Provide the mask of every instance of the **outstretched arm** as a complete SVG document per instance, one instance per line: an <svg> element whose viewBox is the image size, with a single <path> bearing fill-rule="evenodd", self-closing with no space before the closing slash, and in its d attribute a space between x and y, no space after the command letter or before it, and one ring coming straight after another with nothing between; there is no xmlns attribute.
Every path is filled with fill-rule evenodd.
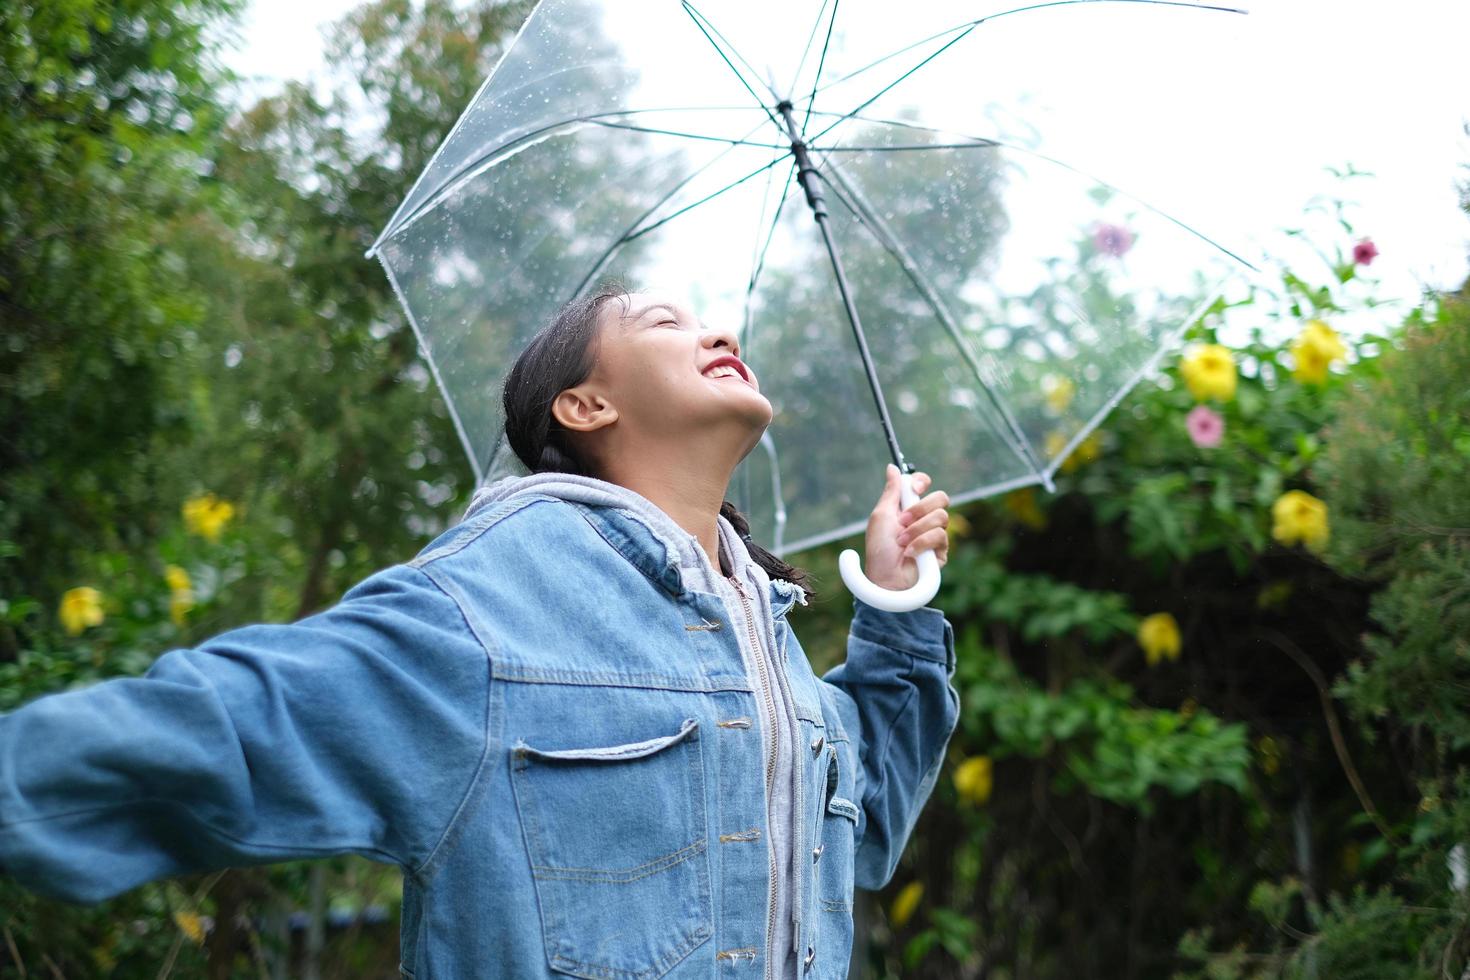
<svg viewBox="0 0 1470 980"><path fill-rule="evenodd" d="M42 697L0 717L0 869L36 892L78 903L98 902L144 882L181 873L351 852L416 870L428 861L457 807L477 779L485 748L489 660L452 600L420 570L400 565L378 572L349 591L338 605L293 624L245 626L216 636L196 648L167 651L142 677L117 679Z"/></svg>

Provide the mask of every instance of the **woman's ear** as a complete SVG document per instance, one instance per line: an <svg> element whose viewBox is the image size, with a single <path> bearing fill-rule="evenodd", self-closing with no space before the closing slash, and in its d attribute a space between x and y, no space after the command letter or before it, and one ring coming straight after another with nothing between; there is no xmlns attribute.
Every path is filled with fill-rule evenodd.
<svg viewBox="0 0 1470 980"><path fill-rule="evenodd" d="M579 386L563 390L554 399L551 408L552 415L562 427L571 431L590 432L615 422L619 417L616 409L601 396Z"/></svg>

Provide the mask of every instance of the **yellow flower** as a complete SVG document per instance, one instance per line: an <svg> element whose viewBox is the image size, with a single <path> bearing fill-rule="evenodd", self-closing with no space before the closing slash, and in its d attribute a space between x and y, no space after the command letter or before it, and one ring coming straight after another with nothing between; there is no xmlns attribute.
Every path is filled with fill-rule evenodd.
<svg viewBox="0 0 1470 980"><path fill-rule="evenodd" d="M1260 760L1261 770L1268 776L1274 775L1279 771L1282 758L1281 746L1275 739L1268 735L1264 735L1257 739L1256 747Z"/></svg>
<svg viewBox="0 0 1470 980"><path fill-rule="evenodd" d="M93 961L104 974L110 974L115 968L117 964L117 958L114 952L118 945L121 935L121 930L117 925L113 925L97 944L93 946L90 951Z"/></svg>
<svg viewBox="0 0 1470 980"><path fill-rule="evenodd" d="M1083 439L1061 463L1059 468L1062 473L1071 473L1082 465L1096 460L1100 454L1100 441L1097 432L1093 432ZM1047 458L1054 458L1060 454L1068 441L1067 437L1058 431L1052 431L1045 437L1044 452Z"/></svg>
<svg viewBox="0 0 1470 980"><path fill-rule="evenodd" d="M991 794L993 783L993 767L991 758L987 756L973 756L966 759L956 767L952 777L954 785L961 798L979 805L985 804Z"/></svg>
<svg viewBox="0 0 1470 980"><path fill-rule="evenodd" d="M1301 490L1291 490L1282 494L1272 506L1273 524L1272 537L1280 543L1289 546L1299 542L1314 552L1319 552L1326 546L1329 536L1328 510L1323 501Z"/></svg>
<svg viewBox="0 0 1470 980"><path fill-rule="evenodd" d="M59 612L59 617L66 632L70 635L80 635L86 628L100 625L105 617L102 605L102 593L91 587L79 587L68 590L62 597Z"/></svg>
<svg viewBox="0 0 1470 980"><path fill-rule="evenodd" d="M917 907L923 891L923 883L917 880L909 883L902 888L894 899L890 907L889 918L890 924L895 928L901 928L909 921Z"/></svg>
<svg viewBox="0 0 1470 980"><path fill-rule="evenodd" d="M1314 319L1307 321L1297 338L1289 348L1296 364L1292 374L1297 380L1311 384L1320 384L1325 381L1330 363L1345 357L1347 350L1337 333L1325 321Z"/></svg>
<svg viewBox="0 0 1470 980"><path fill-rule="evenodd" d="M1048 375L1043 378L1041 383L1046 403L1052 412L1058 415L1064 413L1074 399L1076 390L1075 384L1069 379L1055 375Z"/></svg>
<svg viewBox="0 0 1470 980"><path fill-rule="evenodd" d="M1071 458L1076 460L1078 465L1093 462L1101 455L1101 431L1094 431L1082 440L1075 448Z"/></svg>
<svg viewBox="0 0 1470 980"><path fill-rule="evenodd" d="M1217 344L1196 346L1182 358L1180 366L1181 375L1194 398L1199 402L1214 397L1226 402L1234 397L1237 381L1237 372L1233 354L1228 348Z"/></svg>
<svg viewBox="0 0 1470 980"><path fill-rule="evenodd" d="M949 522L947 526L947 533L952 550L958 538L967 536L971 533L972 527L969 521L962 515L951 511L949 515Z"/></svg>
<svg viewBox="0 0 1470 980"><path fill-rule="evenodd" d="M1151 667L1156 665L1164 658L1178 660L1181 648L1181 637L1177 622L1171 613L1161 612L1145 617L1138 626L1137 639L1145 654L1147 663Z"/></svg>
<svg viewBox="0 0 1470 980"><path fill-rule="evenodd" d="M183 504L182 513L188 531L206 538L211 541L217 541L224 527L235 515L235 508L231 503L219 499L212 492L201 497L192 498Z"/></svg>
<svg viewBox="0 0 1470 980"><path fill-rule="evenodd" d="M195 601L191 580L184 569L176 565L167 565L165 572L165 578L170 590L170 616L175 625L183 625L188 611L193 608Z"/></svg>
<svg viewBox="0 0 1470 980"><path fill-rule="evenodd" d="M202 919L199 915L191 912L175 911L173 915L173 920L178 927L190 940L199 945L203 945L205 937Z"/></svg>
<svg viewBox="0 0 1470 980"><path fill-rule="evenodd" d="M108 948L102 947L98 947L91 950L91 955L94 961L103 974L110 974L116 966L117 961L115 957Z"/></svg>
<svg viewBox="0 0 1470 980"><path fill-rule="evenodd" d="M1042 530L1048 525L1045 513L1037 506L1035 487L1026 487L1007 494L1002 498L1003 506L1012 517L1021 523L1035 530Z"/></svg>

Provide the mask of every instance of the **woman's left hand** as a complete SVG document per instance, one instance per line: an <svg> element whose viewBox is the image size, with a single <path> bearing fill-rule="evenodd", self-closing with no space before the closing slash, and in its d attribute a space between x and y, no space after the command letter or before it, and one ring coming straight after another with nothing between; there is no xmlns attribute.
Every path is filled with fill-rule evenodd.
<svg viewBox="0 0 1470 980"><path fill-rule="evenodd" d="M918 581L918 569L915 554L932 548L941 567L947 562L948 544L948 495L941 490L922 496L932 482L927 474L917 471L912 477L914 491L922 497L908 509L900 509L900 472L891 462L887 468L887 483L869 519L866 531L864 572L872 583L891 590L907 589Z"/></svg>

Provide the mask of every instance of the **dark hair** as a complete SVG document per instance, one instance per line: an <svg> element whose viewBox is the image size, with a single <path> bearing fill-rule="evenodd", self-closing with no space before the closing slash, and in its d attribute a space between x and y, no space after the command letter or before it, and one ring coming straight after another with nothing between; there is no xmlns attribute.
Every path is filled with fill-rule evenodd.
<svg viewBox="0 0 1470 980"><path fill-rule="evenodd" d="M558 472L597 478L595 462L573 444L571 433L558 423L550 409L558 393L582 383L591 373L595 364L601 310L610 300L619 299L626 308L629 290L619 282L609 281L590 294L565 303L527 345L506 375L502 394L506 436L513 451L531 473ZM720 514L727 519L744 542L752 559L772 578L785 580L801 588L808 599L815 595L808 573L787 563L751 540L748 519L728 500L722 503Z"/></svg>

